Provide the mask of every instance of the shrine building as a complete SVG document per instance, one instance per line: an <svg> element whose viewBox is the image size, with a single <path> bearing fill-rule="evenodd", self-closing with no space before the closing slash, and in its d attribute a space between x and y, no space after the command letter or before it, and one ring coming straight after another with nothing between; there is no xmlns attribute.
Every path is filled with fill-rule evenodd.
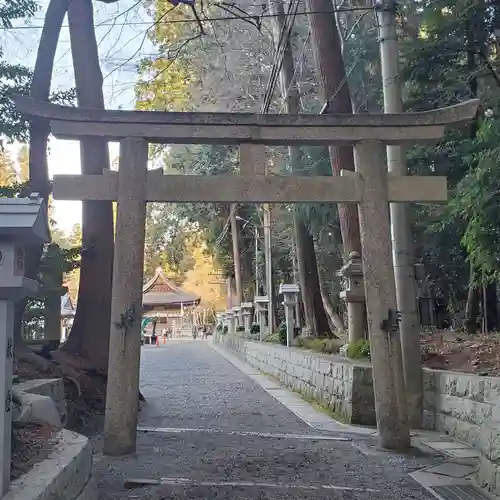
<svg viewBox="0 0 500 500"><path fill-rule="evenodd" d="M177 286L167 277L161 268L157 268L155 275L143 287L143 309L142 314L144 318L151 319L145 327L144 332L146 336L152 333L152 321L156 321L156 333L161 334L164 328L175 334L181 334L182 330L186 330L184 334L190 333L195 317L195 309L200 304L201 297L188 292Z"/></svg>

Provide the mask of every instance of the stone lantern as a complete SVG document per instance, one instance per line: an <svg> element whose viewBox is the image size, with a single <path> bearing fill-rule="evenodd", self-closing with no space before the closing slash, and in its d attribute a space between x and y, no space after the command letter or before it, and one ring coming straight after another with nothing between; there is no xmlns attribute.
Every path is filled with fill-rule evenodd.
<svg viewBox="0 0 500 500"><path fill-rule="evenodd" d="M242 323L243 323L241 313L241 307L242 306L238 305L233 307L232 309L234 321L234 332L236 332L239 327L243 326Z"/></svg>
<svg viewBox="0 0 500 500"><path fill-rule="evenodd" d="M228 310L225 314L226 321L228 328L228 334L234 334L236 330L235 327L235 321L234 314L232 310Z"/></svg>
<svg viewBox="0 0 500 500"><path fill-rule="evenodd" d="M0 477L0 497L9 489L10 480L11 437L12 413L11 408L14 341L14 310L15 302L26 297L36 296L39 286L38 282L25 276L25 255L26 247L33 245L41 245L51 240L48 225L48 221L40 199L36 193L27 198L0 199L0 354L0 371L3 375L0 382L0 401L4 401L3 406L4 410L1 414L0 431L0 442L2 473Z"/></svg>
<svg viewBox="0 0 500 500"><path fill-rule="evenodd" d="M268 307L269 301L267 296L255 296L254 300L258 316L259 328L260 333L259 336L260 340L262 341L267 330L266 324L267 314Z"/></svg>
<svg viewBox="0 0 500 500"><path fill-rule="evenodd" d="M284 299L283 304L285 308L285 317L287 333L287 346L291 347L294 336L294 329L295 325L294 318L294 309L296 304L297 296L300 291L300 288L298 284L281 284L279 289L279 293L284 295Z"/></svg>
<svg viewBox="0 0 500 500"><path fill-rule="evenodd" d="M340 293L340 298L345 301L347 305L348 321L348 329L349 343L364 339L365 335L365 298L362 263L361 256L356 252L351 252L347 263L341 269L336 272L336 275L341 277L343 282L343 289Z"/></svg>
<svg viewBox="0 0 500 500"><path fill-rule="evenodd" d="M243 324L245 331L245 333L250 333L251 328L251 324L253 304L250 302L245 302L241 303L241 308L243 319Z"/></svg>

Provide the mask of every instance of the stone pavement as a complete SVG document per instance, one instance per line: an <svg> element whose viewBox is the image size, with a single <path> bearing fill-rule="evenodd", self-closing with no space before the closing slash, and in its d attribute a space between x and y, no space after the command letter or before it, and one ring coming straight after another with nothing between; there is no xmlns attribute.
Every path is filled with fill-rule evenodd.
<svg viewBox="0 0 500 500"><path fill-rule="evenodd" d="M410 477L410 473L442 463L444 455L426 446L406 456L377 451L374 432L340 425L273 381L210 345L210 341L198 340L169 340L166 345L142 347L141 389L146 399L140 414L137 456L114 459L101 456L102 439L95 439L95 467L99 483L101 500L142 498L147 500L178 499L269 499L280 500L345 499L366 500L427 499L434 498ZM124 487L127 479L148 479L151 484L130 488Z"/></svg>

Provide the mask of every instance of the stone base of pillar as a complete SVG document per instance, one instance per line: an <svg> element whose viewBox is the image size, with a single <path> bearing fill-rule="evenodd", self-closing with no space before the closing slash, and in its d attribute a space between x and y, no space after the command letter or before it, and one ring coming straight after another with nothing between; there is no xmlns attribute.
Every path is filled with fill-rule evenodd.
<svg viewBox="0 0 500 500"><path fill-rule="evenodd" d="M348 339L349 343L354 343L359 341L365 339L365 302L347 302L348 328Z"/></svg>

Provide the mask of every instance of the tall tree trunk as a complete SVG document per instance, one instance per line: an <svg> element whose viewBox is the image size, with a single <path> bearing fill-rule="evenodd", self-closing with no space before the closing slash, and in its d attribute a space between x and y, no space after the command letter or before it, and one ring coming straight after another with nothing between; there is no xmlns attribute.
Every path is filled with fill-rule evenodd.
<svg viewBox="0 0 500 500"><path fill-rule="evenodd" d="M497 297L497 287L495 282L492 283L488 283L486 287L486 302L487 324L488 330L489 332L498 330L498 320Z"/></svg>
<svg viewBox="0 0 500 500"><path fill-rule="evenodd" d="M469 287L466 306L465 312L464 327L467 332L473 334L477 332L477 319L479 311L480 297L479 290L475 281L475 271L474 267L472 263L470 263L470 272Z"/></svg>
<svg viewBox="0 0 500 500"><path fill-rule="evenodd" d="M316 289L320 289L319 277L317 271L317 262L314 244L310 255L306 255L306 249L309 243L304 239L311 238L296 205L294 209L294 225L296 241L298 270L305 320L305 329L310 334L319 334L330 333L330 329L318 329L325 326L320 318L326 315L322 300L315 304L309 285ZM289 38L286 42L280 74L280 83L281 95L285 105L286 113L295 114L299 113L301 107L299 90L297 85L294 81L294 65L292 47ZM285 24L285 16L282 0L269 0L269 11L273 18L273 36L276 50ZM296 146L289 146L289 157L292 173L300 175L302 161L300 148ZM317 283L312 282L317 277ZM316 317L317 313L321 317Z"/></svg>
<svg viewBox="0 0 500 500"><path fill-rule="evenodd" d="M341 336L345 336L345 327L342 318L336 313L330 300L320 281L320 288L322 299L324 305L325 311L330 322L340 335Z"/></svg>
<svg viewBox="0 0 500 500"><path fill-rule="evenodd" d="M317 332L317 323L312 296L307 287L307 277L310 271L307 266L307 257L305 251L305 242L304 240L308 233L307 229L298 212L298 207L294 207L294 226L296 239L297 255L297 263L299 280L301 291L301 297L303 306L305 325L305 330L306 334L311 335Z"/></svg>
<svg viewBox="0 0 500 500"><path fill-rule="evenodd" d="M236 293L237 305L240 305L243 300L243 289L241 268L240 255L240 237L237 216L238 206L232 203L230 211L230 222L232 243L234 272L236 289Z"/></svg>
<svg viewBox="0 0 500 500"><path fill-rule="evenodd" d="M113 222L112 203L100 201L83 201L82 206L82 251L81 274L78 298L78 305L73 327L65 349L71 354L86 358L92 366L106 371L108 362L113 256ZM68 19L78 102L79 106L86 108L104 109L104 99L102 87L102 74L100 69L91 0L72 0L68 9ZM80 143L82 174L102 174L104 168L109 168L109 154L107 142L98 137L83 138Z"/></svg>
<svg viewBox="0 0 500 500"><path fill-rule="evenodd" d="M308 270L306 277L306 287L311 298L314 310L315 325L315 329L312 333L320 337L326 336L330 336L331 332L328 320L323 303L321 293L319 276L316 257L314 246L314 240L312 235L304 227L305 231L303 237L305 266Z"/></svg>
<svg viewBox="0 0 500 500"><path fill-rule="evenodd" d="M326 105L324 113L352 113L352 104L342 56L342 45L339 35L334 12L330 16L327 12L332 11L332 0L306 0L307 11L311 12L308 16L310 26L313 51L322 97ZM338 208L344 251L344 262L351 251L361 252L361 247L357 206L353 204L338 204ZM340 175L341 170L354 171L354 162L352 146L330 146L329 151L333 175Z"/></svg>
<svg viewBox="0 0 500 500"><path fill-rule="evenodd" d="M37 53L31 86L30 97L42 101L49 101L51 84L55 55L62 25L69 5L69 0L50 0L47 10ZM47 152L48 136L50 132L49 125L46 120L32 119L30 123L29 156L29 168L30 188L31 192L38 192L45 202L43 210L48 211L48 200L50 192L47 159ZM34 362L43 369L49 365L41 358L37 356L25 345L21 335L22 320L27 301L23 300L16 303L15 312L14 348L16 358ZM26 275L31 278L36 279L38 266L41 258L43 246L30 247L26 256Z"/></svg>

